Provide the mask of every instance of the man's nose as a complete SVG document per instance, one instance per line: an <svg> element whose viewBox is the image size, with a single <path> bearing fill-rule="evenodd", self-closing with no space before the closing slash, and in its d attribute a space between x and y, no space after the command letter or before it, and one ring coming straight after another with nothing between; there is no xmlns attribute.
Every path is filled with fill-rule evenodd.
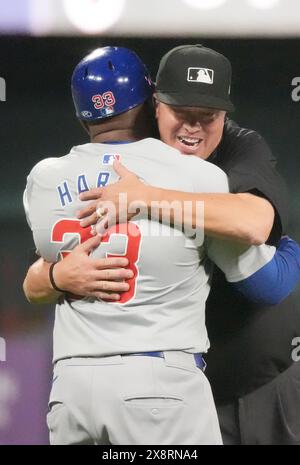
<svg viewBox="0 0 300 465"><path fill-rule="evenodd" d="M189 119L191 120L186 120L183 125L184 128L190 132L196 132L200 130L202 128L201 123L199 120Z"/></svg>

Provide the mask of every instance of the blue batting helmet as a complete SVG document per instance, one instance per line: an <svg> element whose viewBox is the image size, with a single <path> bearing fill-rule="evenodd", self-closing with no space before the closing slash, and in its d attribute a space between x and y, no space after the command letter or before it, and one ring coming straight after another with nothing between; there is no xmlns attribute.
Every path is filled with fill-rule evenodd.
<svg viewBox="0 0 300 465"><path fill-rule="evenodd" d="M146 67L137 55L132 51L126 48L110 46L96 49L82 60L75 68L72 77L72 94L77 116L80 120L93 121L116 115L125 112L146 101L153 93L154 87L149 73Z"/></svg>

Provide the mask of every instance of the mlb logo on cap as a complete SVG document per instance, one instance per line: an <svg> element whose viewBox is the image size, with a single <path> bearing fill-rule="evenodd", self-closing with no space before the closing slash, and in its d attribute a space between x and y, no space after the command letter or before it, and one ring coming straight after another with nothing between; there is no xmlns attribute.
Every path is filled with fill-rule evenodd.
<svg viewBox="0 0 300 465"><path fill-rule="evenodd" d="M107 165L113 165L113 163L115 160L120 161L121 157L120 155L114 154L104 154L103 157L102 164Z"/></svg>
<svg viewBox="0 0 300 465"><path fill-rule="evenodd" d="M105 114L108 115L113 114L114 112L114 111L113 107L106 107L105 110Z"/></svg>
<svg viewBox="0 0 300 465"><path fill-rule="evenodd" d="M214 72L212 69L204 68L189 67L188 70L187 81L190 82L199 82L209 84L213 84L214 80Z"/></svg>

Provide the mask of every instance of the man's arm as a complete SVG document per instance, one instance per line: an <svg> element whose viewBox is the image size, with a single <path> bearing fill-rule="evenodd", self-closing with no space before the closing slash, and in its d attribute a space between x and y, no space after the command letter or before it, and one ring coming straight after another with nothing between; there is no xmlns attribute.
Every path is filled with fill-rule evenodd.
<svg viewBox="0 0 300 465"><path fill-rule="evenodd" d="M81 194L81 200L92 200L98 199L77 214L83 227L96 223L98 219L96 211L97 207L109 209L110 201L114 206L114 210L124 218L131 219L138 209L145 211L151 219L168 219L172 225L181 218L187 228L204 228L205 234L220 238L234 240L251 245L258 245L264 243L268 238L273 225L274 217L274 208L268 200L249 193L232 194L212 193L190 193L163 189L145 185L140 181L136 175L128 170L118 162L114 162L114 169L121 178L118 182L103 188L94 189ZM199 202L204 202L204 223L199 224ZM127 203L119 196L125 192L127 196Z"/></svg>
<svg viewBox="0 0 300 465"><path fill-rule="evenodd" d="M30 303L39 304L43 304L52 303L56 302L62 293L55 290L52 286L50 282L49 275L50 263L46 262L41 258L34 263L30 266L27 272L25 279L23 283L23 287L24 293L27 299Z"/></svg>
<svg viewBox="0 0 300 465"><path fill-rule="evenodd" d="M53 278L55 283L58 288L63 290L67 293L88 297L98 298L104 300L117 301L121 298L119 293L129 290L129 285L124 281L131 278L134 273L130 270L125 268L128 264L128 259L120 257L99 259L96 260L88 256L91 251L101 243L101 236L96 236L77 246L66 258L61 261L56 263L53 269ZM23 284L23 288L27 299L30 303L43 304L56 302L62 293L55 290L50 282L49 273L51 264L42 259L38 259L29 269Z"/></svg>
<svg viewBox="0 0 300 465"><path fill-rule="evenodd" d="M298 244L288 237L284 237L280 241L279 245L273 258L270 262L248 278L234 284L237 290L249 299L256 303L263 305L277 305L291 293L299 282L300 276L300 248Z"/></svg>
<svg viewBox="0 0 300 465"><path fill-rule="evenodd" d="M208 239L207 244L207 252L212 261L224 272L227 280L235 286L237 290L250 300L261 305L276 305L286 298L294 289L300 280L300 248L298 244L287 236L281 239L277 250L275 247L265 245L248 247L236 243L220 241L216 239Z"/></svg>
<svg viewBox="0 0 300 465"><path fill-rule="evenodd" d="M222 239L238 241L250 245L259 245L266 242L272 229L274 218L274 209L268 200L249 193L233 194L209 193L198 193L194 194L177 191L173 191L153 188L149 188L147 205L151 204L151 199L157 202L158 206L151 209L151 212L154 217L165 218L168 213L168 209L165 205L166 202L172 204L175 198L178 206L170 210L171 223L182 213L186 225L194 229L203 226L206 235ZM203 202L204 210L204 224L197 224L198 217L197 210L197 203ZM189 202L192 204L192 209L188 206Z"/></svg>
<svg viewBox="0 0 300 465"><path fill-rule="evenodd" d="M264 245L247 247L245 245L210 239L207 247L209 256L224 272L228 281L232 283L246 298L262 305L276 305L290 294L300 279L300 248L298 244L289 238L283 238L277 250L273 247ZM132 271L124 269L110 269L110 267L125 266L126 259L120 258L93 260L86 255L81 250L85 244L78 246L63 260L55 265L54 279L57 286L73 294L108 300L119 300L120 296L118 293L128 290L128 283L111 280L132 278ZM40 259L29 268L23 287L26 297L32 303L53 303L62 295L53 289L49 277L50 264Z"/></svg>

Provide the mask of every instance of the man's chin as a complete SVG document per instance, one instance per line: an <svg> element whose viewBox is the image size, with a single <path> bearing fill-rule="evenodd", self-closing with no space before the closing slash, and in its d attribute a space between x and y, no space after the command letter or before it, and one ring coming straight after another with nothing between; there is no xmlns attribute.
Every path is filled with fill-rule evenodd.
<svg viewBox="0 0 300 465"><path fill-rule="evenodd" d="M206 158L203 155L202 151L198 150L193 150L185 149L183 152L183 150L178 148L179 151L184 155L191 156L195 156L201 158Z"/></svg>

